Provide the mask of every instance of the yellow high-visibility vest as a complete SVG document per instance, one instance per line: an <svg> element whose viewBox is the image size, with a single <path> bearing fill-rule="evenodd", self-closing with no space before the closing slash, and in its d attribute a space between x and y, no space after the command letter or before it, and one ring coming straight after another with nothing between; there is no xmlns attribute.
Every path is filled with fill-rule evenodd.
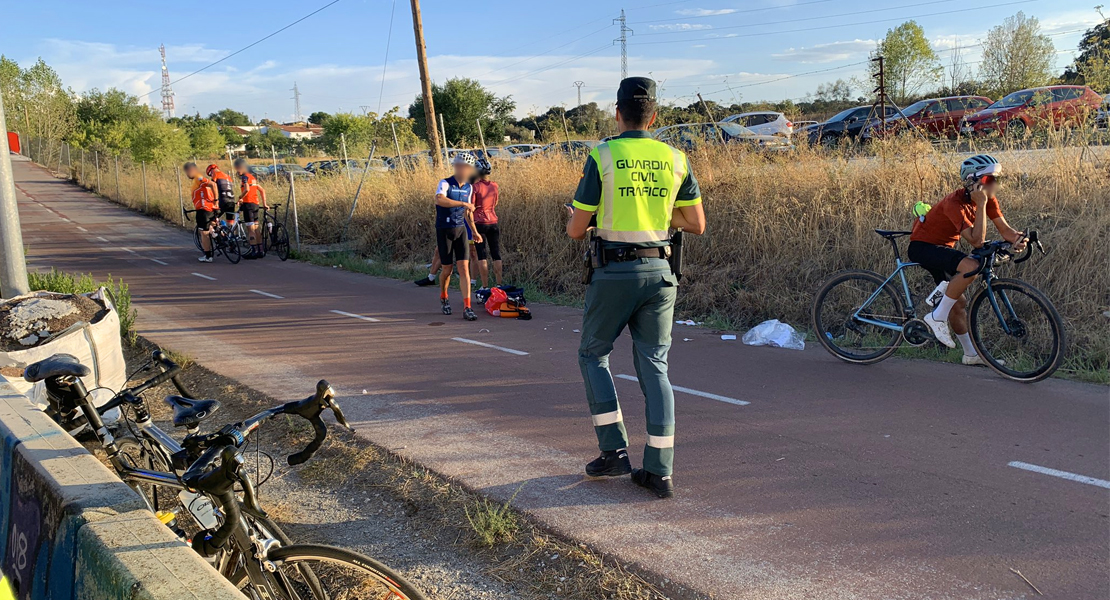
<svg viewBox="0 0 1110 600"><path fill-rule="evenodd" d="M602 239L612 242L639 243L661 242L667 240L672 213L680 187L687 175L687 161L684 153L662 142L650 138L622 137L604 142L592 150L591 155L598 167L601 178L602 197L597 212L598 233Z"/></svg>

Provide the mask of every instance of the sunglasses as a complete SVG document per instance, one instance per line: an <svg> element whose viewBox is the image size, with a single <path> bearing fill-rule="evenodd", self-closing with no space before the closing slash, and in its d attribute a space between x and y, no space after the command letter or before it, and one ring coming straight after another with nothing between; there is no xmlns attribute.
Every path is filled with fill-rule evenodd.
<svg viewBox="0 0 1110 600"><path fill-rule="evenodd" d="M980 184L985 186L993 184L1000 181L1000 177L1002 177L998 175L988 174L981 177Z"/></svg>

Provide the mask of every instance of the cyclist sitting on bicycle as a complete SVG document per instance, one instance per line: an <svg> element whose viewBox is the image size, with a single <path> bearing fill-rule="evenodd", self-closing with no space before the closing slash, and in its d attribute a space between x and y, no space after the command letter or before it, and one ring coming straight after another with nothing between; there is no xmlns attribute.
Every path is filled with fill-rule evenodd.
<svg viewBox="0 0 1110 600"><path fill-rule="evenodd" d="M211 232L216 216L218 191L215 183L202 175L197 165L192 162L188 162L183 165L183 170L187 177L193 181L191 196L195 210L196 229L203 232L200 239L204 255L197 260L201 262L212 262L213 258Z"/></svg>
<svg viewBox="0 0 1110 600"><path fill-rule="evenodd" d="M926 269L941 288L947 283L944 295L924 318L938 341L950 348L956 348L953 331L963 350L962 363L966 365L985 365L970 339L964 292L976 278L964 276L979 269L980 261L954 248L961 238L975 249L981 247L986 239L986 221L991 220L1004 240L1013 243L1013 251L1020 252L1025 246L1025 234L1011 227L1002 215L996 195L1002 170L999 161L990 155L982 154L965 159L961 165L960 175L964 185L944 198L913 226L907 257Z"/></svg>
<svg viewBox="0 0 1110 600"><path fill-rule="evenodd" d="M233 228L235 224L237 216L237 205L231 178L220 170L216 164L210 164L206 169L206 175L217 185L218 195L219 211L222 213L224 222L229 228Z"/></svg>
<svg viewBox="0 0 1110 600"><path fill-rule="evenodd" d="M250 250L242 257L248 259L262 258L265 254L258 219L259 203L263 208L268 209L265 192L249 169L246 159L240 158L235 160L234 165L235 171L239 175L241 183L240 208L243 215L243 223L247 231Z"/></svg>

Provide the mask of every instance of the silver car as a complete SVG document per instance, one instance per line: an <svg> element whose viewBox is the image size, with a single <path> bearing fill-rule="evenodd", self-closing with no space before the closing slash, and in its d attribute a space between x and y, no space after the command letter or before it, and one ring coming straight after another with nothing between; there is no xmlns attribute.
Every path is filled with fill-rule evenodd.
<svg viewBox="0 0 1110 600"><path fill-rule="evenodd" d="M776 135L788 138L792 136L794 129L794 124L782 113L771 111L757 111L733 115L726 118L722 122L736 123L759 135Z"/></svg>

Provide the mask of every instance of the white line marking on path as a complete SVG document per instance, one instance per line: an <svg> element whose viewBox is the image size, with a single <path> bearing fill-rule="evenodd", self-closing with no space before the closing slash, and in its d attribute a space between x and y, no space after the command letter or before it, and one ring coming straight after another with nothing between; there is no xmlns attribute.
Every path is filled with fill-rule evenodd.
<svg viewBox="0 0 1110 600"><path fill-rule="evenodd" d="M696 390L671 384L672 390L685 393L692 395L739 406L749 405L751 402L736 399L711 393ZM615 377L630 381L638 381L638 377L624 374L619 374Z"/></svg>
<svg viewBox="0 0 1110 600"><path fill-rule="evenodd" d="M275 299L284 299L284 297L282 296L270 293L255 289L250 289L249 291L256 294Z"/></svg>
<svg viewBox="0 0 1110 600"><path fill-rule="evenodd" d="M1108 489L1110 489L1110 481L1104 480L1060 470L1044 467L1019 461L1011 461L1007 466L1051 476Z"/></svg>
<svg viewBox="0 0 1110 600"><path fill-rule="evenodd" d="M88 232L88 230L80 226L77 226L76 228L81 231L84 232Z"/></svg>
<svg viewBox="0 0 1110 600"><path fill-rule="evenodd" d="M121 247L121 249L132 254L137 254L137 252L131 249L125 247Z"/></svg>
<svg viewBox="0 0 1110 600"><path fill-rule="evenodd" d="M96 239L106 243L110 242L106 238L98 236Z"/></svg>
<svg viewBox="0 0 1110 600"><path fill-rule="evenodd" d="M338 310L330 310L329 312L340 315L358 319L370 322L379 322L379 319L374 318Z"/></svg>
<svg viewBox="0 0 1110 600"><path fill-rule="evenodd" d="M490 344L465 338L456 337L451 339L458 342L465 343L496 350L519 356L525 356L530 353L522 351Z"/></svg>
<svg viewBox="0 0 1110 600"><path fill-rule="evenodd" d="M192 273L192 275L202 278L207 280L214 281L217 279L215 278L210 276L195 272Z"/></svg>
<svg viewBox="0 0 1110 600"><path fill-rule="evenodd" d="M151 258L150 260L164 266L168 266L168 263L165 262L158 259Z"/></svg>

